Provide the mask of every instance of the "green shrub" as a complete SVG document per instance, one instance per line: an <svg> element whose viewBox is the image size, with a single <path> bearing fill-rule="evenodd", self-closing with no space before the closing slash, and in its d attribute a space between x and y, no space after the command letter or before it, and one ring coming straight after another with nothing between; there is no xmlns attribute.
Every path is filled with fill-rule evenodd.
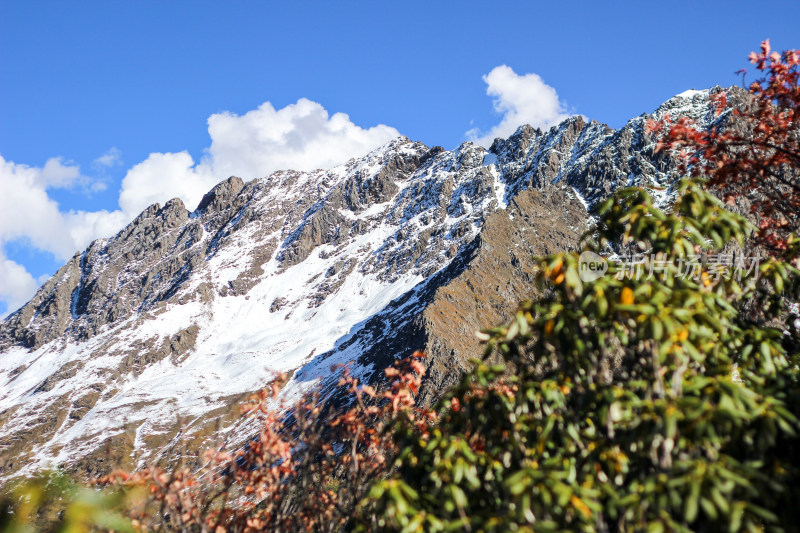
<svg viewBox="0 0 800 533"><path fill-rule="evenodd" d="M581 280L578 253L558 254L539 260L539 276L551 294L541 302L523 304L511 325L483 332L490 352L503 356L504 366L482 362L437 404L439 423L422 430L401 425L396 430L401 444L396 475L377 483L361 506L362 528L410 531L716 531L793 530L800 524L800 470L798 354L791 349L794 327L768 327L794 318L785 312L786 295L796 298L798 271L787 263L765 258L752 275L736 268L719 278L706 270L694 279L680 271L697 252L717 253L736 242L741 246L752 228L744 218L729 212L697 182L683 181L678 188L678 199L671 214L658 209L642 189L624 189L598 208L597 238L586 247L599 254L615 243L653 253L661 270L653 276L620 276L620 264L612 263L606 274L591 282ZM745 304L760 309L758 321L740 311Z"/></svg>
<svg viewBox="0 0 800 533"><path fill-rule="evenodd" d="M19 482L5 494L0 497L0 531L7 533L24 533L45 532L78 533L93 531L102 531L131 532L135 531L130 521L116 510L125 498L123 494L79 486L63 474L57 471Z"/></svg>

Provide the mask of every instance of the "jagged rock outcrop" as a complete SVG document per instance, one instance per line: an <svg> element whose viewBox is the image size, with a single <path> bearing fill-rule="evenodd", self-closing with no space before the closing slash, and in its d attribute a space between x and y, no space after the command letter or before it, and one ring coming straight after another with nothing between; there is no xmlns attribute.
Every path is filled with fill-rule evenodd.
<svg viewBox="0 0 800 533"><path fill-rule="evenodd" d="M509 138L496 140L489 151L468 142L451 151L399 138L365 156L332 169L309 172L283 171L246 183L234 176L215 186L191 213L178 199L149 207L116 236L96 241L75 256L39 289L32 300L0 324L0 477L7 478L51 463L98 474L114 463L108 449L145 461L175 448L178 437L200 439L241 395L258 388L273 370L293 373L285 393L290 396L316 383L331 383L331 363L350 363L352 371L372 380L393 358L421 348L429 353L428 400L453 381L480 350L474 331L507 320L520 300L533 294L532 256L575 248L591 222L587 209L621 186L634 183L650 187L665 202L676 177L674 161L654 151L642 115L619 130L576 116L544 132L525 125ZM728 119L713 114L707 90L675 96L656 111L655 117L689 115L708 126Z"/></svg>

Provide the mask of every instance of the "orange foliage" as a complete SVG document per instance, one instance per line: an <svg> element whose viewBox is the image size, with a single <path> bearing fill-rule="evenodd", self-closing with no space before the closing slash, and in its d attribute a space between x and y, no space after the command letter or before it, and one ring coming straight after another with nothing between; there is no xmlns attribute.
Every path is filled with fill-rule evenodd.
<svg viewBox="0 0 800 533"><path fill-rule="evenodd" d="M207 450L205 466L195 472L183 468L170 471L155 466L134 473L119 471L97 480L97 484L121 487L133 494L138 490L144 495L127 510L136 527L143 531L251 532L268 530L293 531L337 531L353 519L355 506L366 494L373 480L388 473L397 450L391 429L401 422L424 430L433 418L431 412L416 406L416 398L425 369L420 360L424 355L418 352L409 358L398 361L385 371L388 386L380 392L368 385L362 385L344 369L337 387L345 394L344 409L320 398L319 392L308 393L290 409L275 408L285 376L277 379L242 406L242 416L259 418L259 434L236 451Z"/></svg>
<svg viewBox="0 0 800 533"><path fill-rule="evenodd" d="M650 122L647 128L660 137L655 151L676 150L683 156L683 168L695 175L707 177L709 185L721 191L729 204L747 198L751 210L759 219L757 240L775 255L787 254L794 233L800 228L800 104L800 87L798 83L798 66L800 62L800 50L789 50L780 54L771 50L769 40L764 40L760 52L752 52L748 59L766 76L749 85L750 100L743 109L734 109L725 127L702 130L691 120L685 117L676 121ZM717 116L729 108L726 93L719 93L713 97Z"/></svg>

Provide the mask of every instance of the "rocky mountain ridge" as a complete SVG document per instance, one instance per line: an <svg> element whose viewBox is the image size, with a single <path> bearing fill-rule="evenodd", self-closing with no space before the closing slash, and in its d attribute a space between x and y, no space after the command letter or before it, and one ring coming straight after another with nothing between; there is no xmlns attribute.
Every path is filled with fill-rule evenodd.
<svg viewBox="0 0 800 533"><path fill-rule="evenodd" d="M545 132L524 125L507 139L499 139L487 150L468 142L449 152L401 137L363 157L329 170L306 172L283 171L246 183L234 176L213 187L192 213L178 199L149 207L114 237L96 241L64 265L27 304L0 324L0 475L5 478L54 464L96 473L109 467L100 458L113 445L120 456L132 455L141 464L165 454L182 435L202 433L238 396L257 389L273 371L292 372L286 397L331 379L332 363L350 363L352 371L369 379L396 357L421 348L429 354L428 396L452 382L479 349L474 331L504 320L532 289L531 257L575 247L591 222L587 209L621 185L644 184L666 201L676 176L674 161L657 153L644 127L649 115L641 115L619 130L575 116ZM713 115L708 98L716 89L679 94L658 108L652 116L691 116L707 126L726 119Z"/></svg>

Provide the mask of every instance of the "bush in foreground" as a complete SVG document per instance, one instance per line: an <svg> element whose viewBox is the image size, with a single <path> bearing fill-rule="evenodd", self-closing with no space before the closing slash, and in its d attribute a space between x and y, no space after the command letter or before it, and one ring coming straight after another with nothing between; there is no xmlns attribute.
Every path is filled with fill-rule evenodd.
<svg viewBox="0 0 800 533"><path fill-rule="evenodd" d="M797 353L787 353L784 340L797 332L744 321L738 308L756 298L769 320L780 321L784 292L796 297L798 271L785 263L765 259L753 273L732 268L728 276L716 276L705 267L692 277L681 271L699 252L718 253L733 240L742 245L750 229L747 220L729 212L697 183L683 182L672 214L658 210L642 189L624 189L598 209L598 240L589 247L597 253L620 241L652 253L660 269L650 278L647 267L638 279L612 264L606 274L591 282L581 281L578 253L554 255L540 260L540 280L553 291L544 301L524 304L509 327L485 331L489 349L501 354L506 365L480 364L437 404L438 424L431 428L399 427L398 436L402 443L397 471L391 478L378 482L360 508L370 528L409 531L689 531L790 530L800 523L800 425L800 386Z"/></svg>
<svg viewBox="0 0 800 533"><path fill-rule="evenodd" d="M128 498L128 513L135 527L147 531L216 532L295 531L339 531L351 521L355 504L365 496L373 480L386 476L396 452L396 444L385 426L398 424L415 427L426 422L427 412L415 408L415 399L424 371L419 354L397 362L385 371L387 387L380 392L367 385L362 385L345 371L338 386L346 397L338 402L327 401L316 392L309 393L288 409L277 404L281 381L275 381L243 407L243 416L258 419L259 434L237 450L208 450L205 465L197 472L187 468L170 471L154 467L134 473L116 472L97 481L101 484L123 489L126 494L138 494L140 498ZM336 407L343 401L345 408Z"/></svg>
<svg viewBox="0 0 800 533"><path fill-rule="evenodd" d="M150 531L442 531L792 531L800 524L800 366L797 301L800 297L796 212L797 140L797 52L774 55L766 48L752 58L770 77L750 90L757 99L744 134L701 133L684 121L670 128L664 147L689 148L689 169L710 176L711 182L683 181L676 187L677 201L668 213L656 207L646 191L624 188L597 209L597 230L584 250L598 255L616 250L646 254L640 267L613 261L604 275L581 278L581 256L572 252L539 259L539 278L548 296L522 305L511 325L484 331L488 354L498 354L504 364L490 365L486 357L428 412L414 405L423 372L418 355L387 370L388 389L380 393L345 374L340 384L352 401L340 409L311 393L289 411L273 408L280 382L253 399L244 412L260 418L260 434L239 451L213 450L201 471L157 469L113 474L100 481L117 488L98 508L122 502L134 528ZM741 256L753 228L744 218L729 211L704 189L709 182L733 200L746 194L762 222L756 239L775 257L755 259ZM84 531L91 522L108 529L116 514L72 513L80 498L68 495L74 502L59 518L78 516L74 531ZM41 491L10 503L16 528L34 511Z"/></svg>

